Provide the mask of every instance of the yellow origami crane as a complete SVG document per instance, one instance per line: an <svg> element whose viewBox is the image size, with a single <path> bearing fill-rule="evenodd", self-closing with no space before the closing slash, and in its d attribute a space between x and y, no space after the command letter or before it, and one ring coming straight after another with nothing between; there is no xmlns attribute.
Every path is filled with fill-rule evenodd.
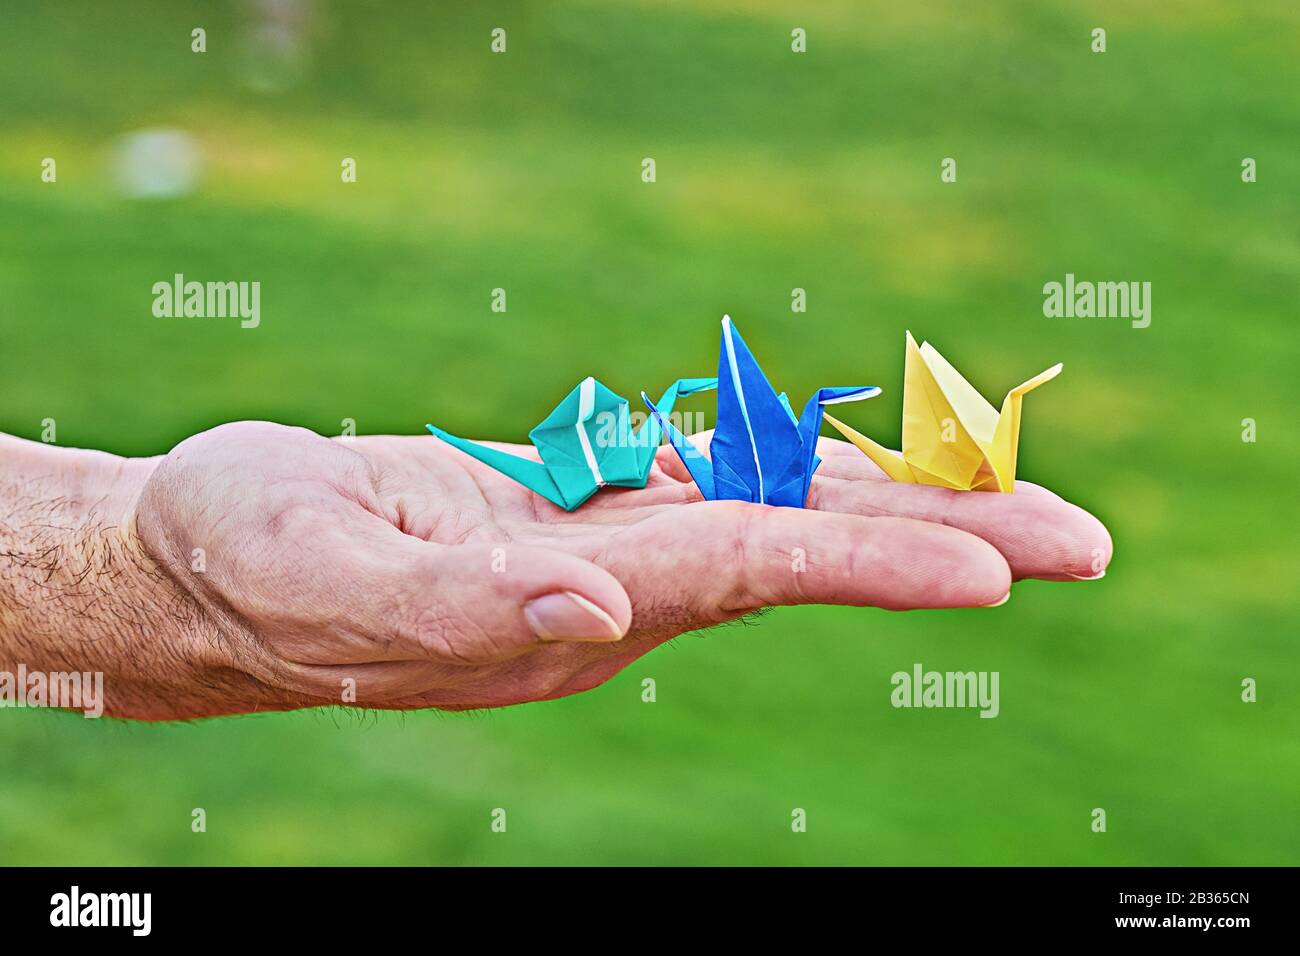
<svg viewBox="0 0 1300 956"><path fill-rule="evenodd" d="M895 481L933 485L961 490L1013 492L1023 396L1056 376L1063 367L1059 363L1008 392L1000 413L928 342L918 346L908 331L903 402L902 458L827 414L824 418Z"/></svg>

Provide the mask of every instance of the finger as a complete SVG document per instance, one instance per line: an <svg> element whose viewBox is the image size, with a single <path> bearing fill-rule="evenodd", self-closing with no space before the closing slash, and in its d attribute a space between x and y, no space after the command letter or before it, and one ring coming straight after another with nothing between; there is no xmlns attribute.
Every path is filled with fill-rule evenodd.
<svg viewBox="0 0 1300 956"><path fill-rule="evenodd" d="M682 461L679 452L670 444L663 444L656 453L656 462L660 470L666 475L680 482L692 483L691 475ZM687 440L702 454L707 458L713 433L711 429L687 436Z"/></svg>
<svg viewBox="0 0 1300 956"><path fill-rule="evenodd" d="M600 563L626 584L633 603L633 630L671 634L731 619L766 605L837 604L895 609L982 606L1000 603L1008 595L1012 576L1006 562L993 546L959 529L902 518L857 516L730 502L700 502L667 510L616 535L601 552Z"/></svg>
<svg viewBox="0 0 1300 956"><path fill-rule="evenodd" d="M1031 577L1058 580L1088 580L1103 576L1113 551L1111 537L1102 523L1084 510L1045 490L1019 481L1013 494L964 491L851 476L856 466L838 458L831 467L820 469L813 481L807 506L818 510L860 515L905 517L947 525L981 537L1002 552L1016 579Z"/></svg>

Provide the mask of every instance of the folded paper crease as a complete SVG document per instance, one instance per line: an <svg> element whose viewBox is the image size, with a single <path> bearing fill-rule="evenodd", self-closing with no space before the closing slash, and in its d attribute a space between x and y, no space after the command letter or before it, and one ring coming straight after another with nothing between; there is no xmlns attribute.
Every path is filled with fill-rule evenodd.
<svg viewBox="0 0 1300 956"><path fill-rule="evenodd" d="M901 457L827 413L826 421L863 452L893 480L965 490L1013 492L1015 480L1023 399L1026 394L1055 377L1063 367L1059 363L1010 390L998 411L928 342L919 346L909 331L906 340Z"/></svg>

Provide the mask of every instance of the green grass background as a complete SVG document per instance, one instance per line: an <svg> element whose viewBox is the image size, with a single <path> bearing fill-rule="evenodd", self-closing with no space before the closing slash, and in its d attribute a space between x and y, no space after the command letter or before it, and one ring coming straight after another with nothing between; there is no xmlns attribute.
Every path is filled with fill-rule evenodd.
<svg viewBox="0 0 1300 956"><path fill-rule="evenodd" d="M337 434L345 417L365 432L415 433L431 418L468 435L518 440L580 376L593 372L624 395L715 367L718 316L730 311L776 382L797 398L826 383L875 382L887 393L850 415L864 432L896 441L905 328L934 342L991 397L1059 359L1066 372L1027 402L1021 472L1095 511L1113 530L1117 555L1104 581L1074 585L1023 582L1001 609L899 614L839 608L781 609L754 625L683 637L581 697L469 716L308 712L153 727L34 711L0 712L0 863L464 863L1293 864L1300 860L1296 512L1300 210L1300 16L1291 2L1082 3L622 2L320 4L303 81L275 94L241 83L245 6L161 2L5 4L0 32L0 429L33 438L54 417L60 443L146 455L216 422L258 416ZM206 176L189 198L143 204L118 197L105 171L117 136L153 125L184 128L200 141ZM263 326L246 332L234 321L152 318L150 285L178 271L197 279L260 279ZM918 661L931 669L1000 671L1002 715L891 709L889 675ZM1043 318L1041 286L1064 277L1153 282L1153 322ZM508 28L508 54L487 52L492 27ZM509 313L489 312L490 289L507 288ZM939 182L942 157L958 158L958 183ZM189 52L192 27L207 28L209 53ZM58 184L40 182L42 157L58 159ZM340 183L342 157L358 159L358 183ZM1108 29L1108 53L1089 51L1092 27ZM1259 703L1240 702L1241 678L1258 680ZM808 30L808 53L790 53L792 27ZM793 287L808 289L808 314L791 314ZM657 159L658 183L640 182L642 157ZM1258 183L1240 182L1244 156L1258 160ZM190 832L191 808L206 808L208 832ZM1090 832L1092 808L1108 811L1108 833ZM808 811L808 833L791 833L793 807ZM494 807L508 810L507 833L489 831ZM657 680L658 702L640 702L642 678ZM1258 442L1240 440L1245 417L1258 421Z"/></svg>

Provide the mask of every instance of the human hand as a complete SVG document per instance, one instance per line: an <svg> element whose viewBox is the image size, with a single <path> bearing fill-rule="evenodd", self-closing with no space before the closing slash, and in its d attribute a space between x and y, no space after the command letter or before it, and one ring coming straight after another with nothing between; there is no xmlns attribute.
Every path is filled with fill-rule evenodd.
<svg viewBox="0 0 1300 956"><path fill-rule="evenodd" d="M1014 576L1060 577L1088 569L1098 547L1109 557L1109 539L1096 520L1045 491L1012 496L956 493L870 480L870 463L845 443L826 440L808 511L702 500L662 454L645 490L607 489L575 513L567 513L443 443L423 436L326 439L304 430L247 421L219 427L184 441L155 467L141 493L134 523L143 546L196 608L205 640L187 642L210 669L240 676L214 681L220 692L193 705L202 713L346 703L375 707L482 708L561 696L594 687L655 646L685 631L729 621L763 606L810 603L870 605L893 609L995 605L1005 599ZM202 572L191 568L196 547L206 556Z"/></svg>

